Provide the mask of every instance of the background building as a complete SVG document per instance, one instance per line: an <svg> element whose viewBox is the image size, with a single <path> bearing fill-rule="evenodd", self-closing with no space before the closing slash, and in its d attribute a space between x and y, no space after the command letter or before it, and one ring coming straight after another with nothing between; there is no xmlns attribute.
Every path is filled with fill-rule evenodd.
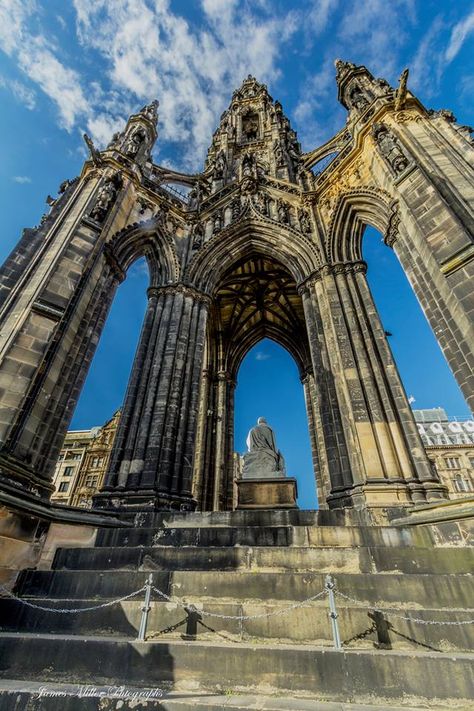
<svg viewBox="0 0 474 711"><path fill-rule="evenodd" d="M415 420L430 461L437 471L443 484L448 487L450 498L461 497L474 490L474 420L450 420L443 408L414 410Z"/></svg>
<svg viewBox="0 0 474 711"><path fill-rule="evenodd" d="M92 505L92 495L101 489L120 416L120 410L114 414L112 418L101 427L94 427L89 430L71 431L67 433L56 467L54 479L55 490L51 500L64 504L88 508Z"/></svg>

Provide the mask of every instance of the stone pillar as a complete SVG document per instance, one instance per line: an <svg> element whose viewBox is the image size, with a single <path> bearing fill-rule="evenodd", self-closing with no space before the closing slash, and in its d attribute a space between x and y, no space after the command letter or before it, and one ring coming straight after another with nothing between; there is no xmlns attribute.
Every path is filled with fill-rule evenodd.
<svg viewBox="0 0 474 711"><path fill-rule="evenodd" d="M340 385L340 378L334 377L334 370L338 370L330 360L329 352L333 360L337 348L328 339L328 315L323 316L321 312L322 300L321 280L317 277L308 281L299 291L302 297L314 375L314 382L317 400L314 410L322 481L331 481L331 497L341 497L341 505L351 505L352 500L346 496L354 481L354 474L349 457L345 428L343 422L337 390Z"/></svg>
<svg viewBox="0 0 474 711"><path fill-rule="evenodd" d="M328 502L330 507L350 505L362 508L369 506L395 506L445 497L445 491L429 466L407 399L366 281L364 262L339 264L326 268L310 282L306 290L305 304L309 333L316 309L320 310L324 333L326 353L331 355L327 366L326 383L330 382L334 394L332 407L320 409L323 428L330 411L332 417L340 419L339 453L346 451L350 465L349 472L341 466L345 459L340 459L339 470L334 470L334 445L326 435L317 449L326 453L331 486ZM315 364L316 390L323 396L323 382L317 383L318 365ZM320 370L324 371L324 349L320 346ZM310 334L310 341L313 353L315 340ZM320 470L325 471L324 460Z"/></svg>
<svg viewBox="0 0 474 711"><path fill-rule="evenodd" d="M232 476L233 472L232 459L233 426L234 412L233 400L235 383L228 372L221 370L217 374L215 406L216 404L216 427L214 443L214 477L213 510L228 510L232 505Z"/></svg>
<svg viewBox="0 0 474 711"><path fill-rule="evenodd" d="M321 426L314 375L308 372L300 379L303 385L311 447L313 468L315 475L318 503L319 509L328 509L327 500L330 493L330 487L329 472L324 444L324 440L322 436L323 431ZM325 462L325 466L322 466L321 461Z"/></svg>
<svg viewBox="0 0 474 711"><path fill-rule="evenodd" d="M198 406L209 298L190 287L177 284L163 287L153 287L148 290L149 301L144 324L104 487L94 500L95 507L128 507L140 509L163 508L193 509L196 503L193 498L192 480L198 418Z"/></svg>
<svg viewBox="0 0 474 711"><path fill-rule="evenodd" d="M347 276L349 288L354 305L354 312L358 317L361 336L371 362L375 381L379 395L382 415L384 419L385 439L390 458L396 465L394 472L399 471L406 482L413 501L432 500L445 497L445 492L436 473L430 465L414 419L412 411L367 282L365 265L356 265L348 270Z"/></svg>
<svg viewBox="0 0 474 711"><path fill-rule="evenodd" d="M207 430L207 424L209 417L209 403L212 374L210 369L206 367L202 370L201 387L199 401L198 422L196 434L196 444L194 464L193 485L193 497L197 502L198 510L205 510L206 506L206 488L207 480L205 474L208 470L206 463L207 447L206 448Z"/></svg>
<svg viewBox="0 0 474 711"><path fill-rule="evenodd" d="M2 301L0 317L0 482L4 488L14 487L15 491L48 498L52 490L51 478L58 453L94 352L117 285L124 275L118 267L108 259L104 250L106 232L117 220L117 207L112 201L103 217L104 224L88 217L97 201L105 181L94 175L91 180L83 179L74 184L59 201L56 212L46 219L40 229L42 240L28 256L28 261L22 260L19 250L14 251L0 274ZM120 188L114 187L116 199Z"/></svg>

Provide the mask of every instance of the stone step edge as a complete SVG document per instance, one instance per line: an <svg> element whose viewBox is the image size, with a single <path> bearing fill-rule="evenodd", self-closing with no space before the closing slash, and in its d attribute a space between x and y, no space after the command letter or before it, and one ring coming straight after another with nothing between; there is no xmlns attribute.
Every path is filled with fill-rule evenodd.
<svg viewBox="0 0 474 711"><path fill-rule="evenodd" d="M218 710L227 708L236 711L300 711L386 711L387 706L353 704L349 702L324 702L309 696L290 696L249 695L238 693L227 693L221 696L211 692L194 693L190 692L188 697L183 697L183 692L164 692L163 696L155 697L162 705L163 711L169 706L171 711L178 707L198 709L203 707L208 708L210 703ZM0 679L0 696L26 695L30 697L39 694L41 689L59 692L61 698L78 697L79 687L88 698L98 702L105 698L125 699L126 691L130 695L140 691L142 700L150 687L130 686L121 691L122 687L116 687L115 696L111 691L111 686L91 685L88 681L81 684L68 684L63 682L31 681ZM390 711L416 711L426 709L426 705L406 707L395 706L391 704ZM431 705L432 711L443 711L445 706ZM462 707L456 706L457 711L464 711ZM89 693L92 689L96 693Z"/></svg>
<svg viewBox="0 0 474 711"><path fill-rule="evenodd" d="M425 552L442 551L451 554L453 550L465 551L472 546L454 547L445 546L436 548L428 546L394 545L373 545L345 544L337 545L287 544L264 545L235 543L227 545L216 545L168 544L108 546L70 547L62 547L57 549L58 552L65 553L72 551L103 551L142 550L168 550L177 549L186 551L197 550L210 552L233 549L246 550L265 550L269 551L282 550L311 550L353 551L357 552L363 550L410 551L411 548L416 554Z"/></svg>
<svg viewBox="0 0 474 711"><path fill-rule="evenodd" d="M314 645L286 643L270 643L265 645L265 650L271 650L280 651L285 650L293 652L300 651L306 654L310 652L320 652L325 655L351 655L413 657L441 659L446 659L474 661L474 652L457 651L445 652L434 652L430 650L396 649L358 649L345 648L338 650L322 645ZM80 639L86 641L105 643L109 645L124 643L135 646L140 645L150 645L167 647L171 645L178 646L189 646L193 648L214 648L231 649L236 646L253 651L256 645L246 641L229 643L218 640L182 640L178 639L170 641L150 640L142 642L122 636L108 638L101 635L84 635L78 638L74 636L74 641ZM13 641L23 638L44 640L46 644L60 641L71 642L71 634L26 632L18 633L0 631L0 638Z"/></svg>

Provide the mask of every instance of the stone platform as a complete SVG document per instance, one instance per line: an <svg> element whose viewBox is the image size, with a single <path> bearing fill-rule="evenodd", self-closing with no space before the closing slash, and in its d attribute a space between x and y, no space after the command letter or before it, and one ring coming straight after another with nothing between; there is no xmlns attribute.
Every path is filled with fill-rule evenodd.
<svg viewBox="0 0 474 711"><path fill-rule="evenodd" d="M470 708L474 689L472 682L474 626L462 623L474 618L474 585L469 521L464 521L458 536L453 522L437 526L381 527L356 524L356 517L340 512L314 512L289 510L199 514L146 514L136 519L140 526L99 530L94 547L57 550L52 569L23 571L16 585L16 594L33 603L52 608L79 608L103 604L137 591L152 572L154 585L173 602L153 592L146 642L136 641L144 594L105 608L82 613L66 614L32 609L13 599L0 599L0 707L6 711L44 711L134 708L133 703L76 699L73 685L125 685L131 688L160 688L172 696L147 701L145 708L170 710L192 708L205 710L257 708L278 710L384 708ZM336 596L343 649L334 650L326 597L307 602L323 589L326 573L333 574L339 592L349 597ZM65 697L38 699L39 685L64 689Z"/></svg>
<svg viewBox="0 0 474 711"><path fill-rule="evenodd" d="M280 477L276 478L248 479L243 478L236 481L237 487L237 509L240 510L292 509L297 508L297 483L295 478L287 477Z"/></svg>

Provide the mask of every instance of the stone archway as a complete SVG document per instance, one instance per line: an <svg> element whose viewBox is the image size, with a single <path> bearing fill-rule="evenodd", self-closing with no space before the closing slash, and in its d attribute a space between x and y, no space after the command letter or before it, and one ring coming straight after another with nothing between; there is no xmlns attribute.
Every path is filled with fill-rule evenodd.
<svg viewBox="0 0 474 711"><path fill-rule="evenodd" d="M228 510L232 508L233 488L233 460L234 394L238 370L244 357L255 344L264 338L270 338L287 349L296 362L303 383L312 369L302 302L294 278L281 263L261 252L250 252L229 267L214 290L208 330L206 359L204 368L205 382L202 392L194 488L195 495L203 508ZM318 462L314 437L310 436L313 447L313 462Z"/></svg>

